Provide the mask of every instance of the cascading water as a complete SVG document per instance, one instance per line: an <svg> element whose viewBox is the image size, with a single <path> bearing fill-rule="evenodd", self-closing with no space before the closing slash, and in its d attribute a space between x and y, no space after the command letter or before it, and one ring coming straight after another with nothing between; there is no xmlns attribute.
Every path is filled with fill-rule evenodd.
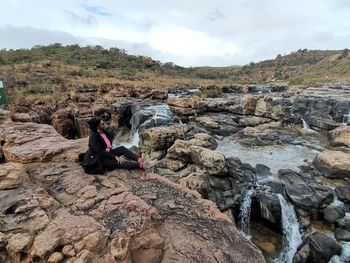
<svg viewBox="0 0 350 263"><path fill-rule="evenodd" d="M350 109L347 115L346 113L343 117L343 125L345 126L349 124L350 122Z"/></svg>
<svg viewBox="0 0 350 263"><path fill-rule="evenodd" d="M330 259L329 263L349 263L350 261L350 242L340 242L342 250L341 249L341 253L338 257L338 255L334 256Z"/></svg>
<svg viewBox="0 0 350 263"><path fill-rule="evenodd" d="M283 229L284 243L284 247L279 257L271 262L276 263L292 263L293 258L299 246L302 242L301 235L299 231L299 224L293 206L285 200L281 194L278 194L279 201L281 206L281 221Z"/></svg>
<svg viewBox="0 0 350 263"><path fill-rule="evenodd" d="M303 129L306 131L311 132L315 132L315 131L311 129L308 123L302 118L301 118L303 125Z"/></svg>
<svg viewBox="0 0 350 263"><path fill-rule="evenodd" d="M178 122L182 124L180 119L171 112L170 107L166 104L158 104L160 105L141 106L133 115L130 121L131 126L132 126L130 135L130 139L126 142L119 142L118 144L129 148L133 146L138 146L139 142L139 130L157 126L161 125L165 123Z"/></svg>
<svg viewBox="0 0 350 263"><path fill-rule="evenodd" d="M254 189L249 189L246 193L240 207L240 211L239 218L240 219L239 224L239 228L242 234L248 239L252 238L251 237L250 232L250 219L251 207L252 197L255 192Z"/></svg>

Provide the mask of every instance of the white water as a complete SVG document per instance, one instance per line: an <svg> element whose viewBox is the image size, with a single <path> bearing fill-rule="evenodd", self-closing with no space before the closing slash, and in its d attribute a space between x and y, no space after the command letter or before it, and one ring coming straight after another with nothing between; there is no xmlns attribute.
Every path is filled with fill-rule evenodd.
<svg viewBox="0 0 350 263"><path fill-rule="evenodd" d="M349 109L349 113L344 115L343 118L343 125L346 126L349 122L350 124L350 111Z"/></svg>
<svg viewBox="0 0 350 263"><path fill-rule="evenodd" d="M240 219L239 224L239 228L241 232L247 239L251 239L250 228L250 221L251 207L252 197L255 192L254 189L249 189L246 193L240 207L240 211L239 218Z"/></svg>
<svg viewBox="0 0 350 263"><path fill-rule="evenodd" d="M124 146L127 148L131 148L133 146L139 146L140 137L139 136L139 127L153 121L155 125L160 124L165 121L172 122L177 121L182 124L181 120L176 117L171 111L169 106L166 104L161 104L159 105L145 106L138 111L134 113L130 121L130 123L132 126L129 140L125 142L119 142L116 144ZM144 121L145 122L140 123L140 116L137 116L141 111L149 113L150 117Z"/></svg>
<svg viewBox="0 0 350 263"><path fill-rule="evenodd" d="M284 243L284 247L278 258L272 261L274 263L292 263L293 258L299 246L302 242L301 235L299 231L299 224L295 213L294 208L291 204L286 201L282 195L278 194L279 199L281 207L281 214L282 212L281 218L283 230Z"/></svg>
<svg viewBox="0 0 350 263"><path fill-rule="evenodd" d="M305 131L312 132L317 132L313 130L312 130L307 122L302 118L301 119L303 123L303 128Z"/></svg>
<svg viewBox="0 0 350 263"><path fill-rule="evenodd" d="M330 263L349 263L350 261L350 242L340 242L342 248L340 256L337 255L332 257L329 262Z"/></svg>

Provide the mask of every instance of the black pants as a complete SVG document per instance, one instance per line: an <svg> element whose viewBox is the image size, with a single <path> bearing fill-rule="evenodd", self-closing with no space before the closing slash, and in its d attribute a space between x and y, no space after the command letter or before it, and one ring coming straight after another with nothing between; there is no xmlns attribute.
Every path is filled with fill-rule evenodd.
<svg viewBox="0 0 350 263"><path fill-rule="evenodd" d="M138 163L137 161L138 157L132 152L123 146L121 146L114 149L111 149L110 153L111 153L116 156L120 156L122 155L131 160L127 160L122 163L118 163L115 159L110 159L104 158L103 157L102 162L104 166L107 170L120 169L125 169L129 170L136 169L140 168Z"/></svg>

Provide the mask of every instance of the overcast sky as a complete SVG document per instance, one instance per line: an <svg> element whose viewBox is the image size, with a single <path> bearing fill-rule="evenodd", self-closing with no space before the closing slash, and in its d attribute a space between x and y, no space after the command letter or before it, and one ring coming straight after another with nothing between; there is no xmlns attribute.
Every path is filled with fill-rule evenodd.
<svg viewBox="0 0 350 263"><path fill-rule="evenodd" d="M170 61L183 66L219 66L240 65L275 57L279 54L289 53L300 48L317 49L339 49L350 48L350 0L184 0L80 0L45 0L0 0L0 48L29 48L35 45L43 45L53 43L89 45L101 45L107 48L114 46L125 49L130 54L145 55L164 62Z"/></svg>

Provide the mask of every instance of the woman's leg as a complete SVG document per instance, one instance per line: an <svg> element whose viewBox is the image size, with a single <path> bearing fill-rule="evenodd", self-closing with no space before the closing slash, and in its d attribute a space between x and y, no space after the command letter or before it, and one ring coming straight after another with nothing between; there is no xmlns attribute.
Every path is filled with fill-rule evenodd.
<svg viewBox="0 0 350 263"><path fill-rule="evenodd" d="M115 155L117 156L121 156L122 155L131 160L137 161L138 160L138 156L136 155L128 149L127 148L123 146L119 146L119 147L113 149L112 148L110 152Z"/></svg>
<svg viewBox="0 0 350 263"><path fill-rule="evenodd" d="M119 163L115 160L111 159L102 159L102 162L104 166L107 170L121 169L125 169L130 170L137 169L141 168L139 163L138 162L130 161L124 161L123 163Z"/></svg>

